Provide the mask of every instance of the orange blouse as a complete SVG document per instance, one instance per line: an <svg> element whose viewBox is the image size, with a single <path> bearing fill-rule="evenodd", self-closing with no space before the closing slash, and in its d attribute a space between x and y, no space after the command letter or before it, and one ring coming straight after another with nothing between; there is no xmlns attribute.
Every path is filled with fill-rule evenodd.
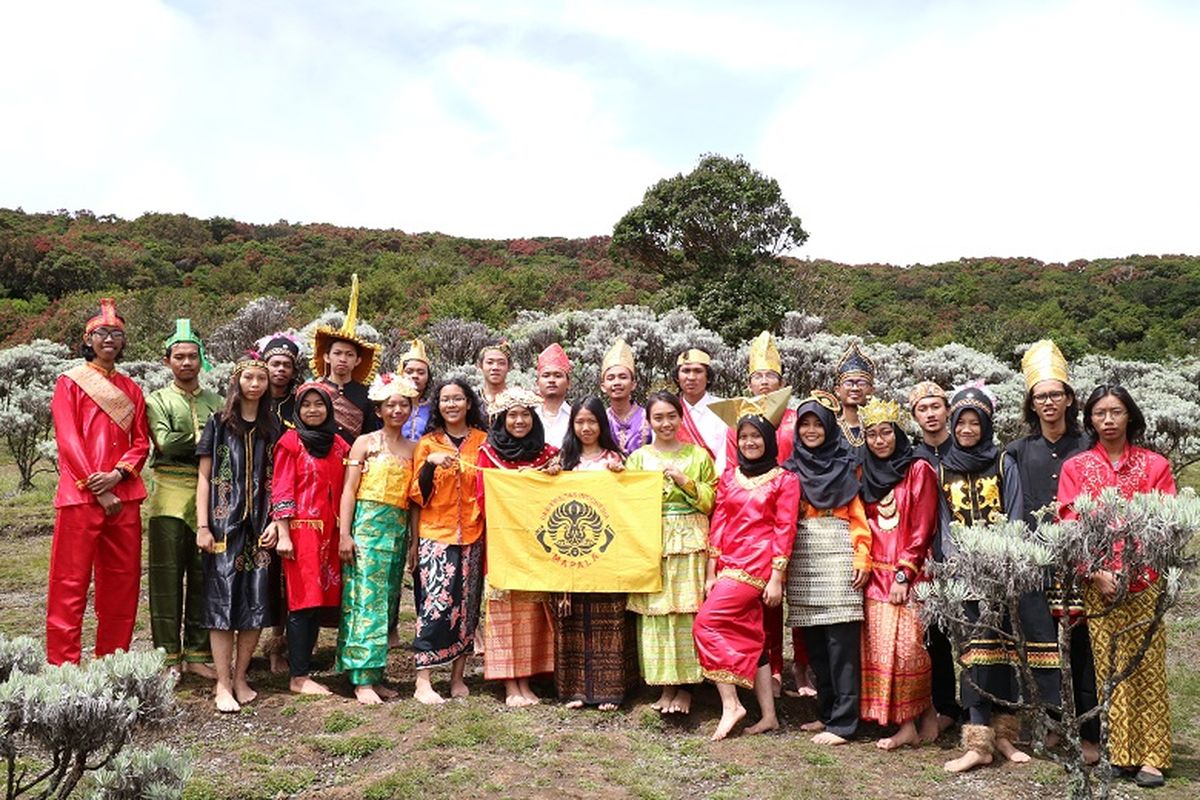
<svg viewBox="0 0 1200 800"><path fill-rule="evenodd" d="M456 449L445 432L440 430L424 435L417 443L413 457L413 476L409 496L412 502L421 507L418 524L418 537L446 544L465 545L475 543L483 532L483 515L476 498L476 465L480 447L486 442L486 432L472 428L468 432L460 448ZM454 468L439 467L434 470L433 488L428 499L423 497L418 478L430 455L437 452L456 453L460 456Z"/></svg>

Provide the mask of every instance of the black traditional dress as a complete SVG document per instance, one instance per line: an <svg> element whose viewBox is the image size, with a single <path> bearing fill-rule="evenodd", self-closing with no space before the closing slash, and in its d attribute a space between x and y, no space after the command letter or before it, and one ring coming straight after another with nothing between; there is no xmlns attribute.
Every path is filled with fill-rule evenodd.
<svg viewBox="0 0 1200 800"><path fill-rule="evenodd" d="M196 448L197 456L211 457L208 523L216 544L214 553L204 553L204 600L202 622L204 628L222 630L252 630L272 626L278 618L279 561L273 550L262 548L258 541L270 521L270 490L273 440L260 434L253 423L240 432L215 413L207 422Z"/></svg>

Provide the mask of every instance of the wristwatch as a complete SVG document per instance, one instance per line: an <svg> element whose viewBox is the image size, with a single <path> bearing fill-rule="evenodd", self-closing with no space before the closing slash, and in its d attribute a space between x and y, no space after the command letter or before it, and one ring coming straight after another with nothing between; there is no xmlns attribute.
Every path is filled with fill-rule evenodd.
<svg viewBox="0 0 1200 800"><path fill-rule="evenodd" d="M902 568L897 568L895 576L895 582L902 585L907 584L909 580L906 573Z"/></svg>

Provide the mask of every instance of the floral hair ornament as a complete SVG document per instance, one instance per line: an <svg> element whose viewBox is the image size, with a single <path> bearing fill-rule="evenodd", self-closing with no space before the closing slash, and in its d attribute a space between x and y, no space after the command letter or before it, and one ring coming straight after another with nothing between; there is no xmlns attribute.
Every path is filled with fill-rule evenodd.
<svg viewBox="0 0 1200 800"><path fill-rule="evenodd" d="M231 377L235 378L247 369L256 368L267 371L267 363L258 352L251 350L245 352L235 363Z"/></svg>
<svg viewBox="0 0 1200 800"><path fill-rule="evenodd" d="M865 405L859 408L859 420L863 429L885 422L899 424L902 413L902 408L898 402L882 400L878 397L872 397Z"/></svg>
<svg viewBox="0 0 1200 800"><path fill-rule="evenodd" d="M104 327L125 331L125 326L124 322L117 312L115 302L112 298L101 298L99 313L89 319L85 326L84 339L86 340L97 328Z"/></svg>
<svg viewBox="0 0 1200 800"><path fill-rule="evenodd" d="M368 399L375 403L382 403L394 396L400 396L412 399L418 397L419 393L414 383L406 375L395 373L382 373L375 378L368 390Z"/></svg>
<svg viewBox="0 0 1200 800"><path fill-rule="evenodd" d="M737 397L715 401L707 407L731 428L735 429L746 416L756 416L766 421L777 430L786 410L793 388L787 386L764 395L749 397Z"/></svg>
<svg viewBox="0 0 1200 800"><path fill-rule="evenodd" d="M515 407L524 407L532 410L541 406L543 402L541 397L527 389L516 387L511 387L500 393L488 406L489 417L493 418Z"/></svg>

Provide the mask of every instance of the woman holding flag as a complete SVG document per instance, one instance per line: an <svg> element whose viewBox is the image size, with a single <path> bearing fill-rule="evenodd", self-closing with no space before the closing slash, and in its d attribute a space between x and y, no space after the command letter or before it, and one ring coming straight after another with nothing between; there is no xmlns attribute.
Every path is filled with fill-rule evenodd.
<svg viewBox="0 0 1200 800"><path fill-rule="evenodd" d="M683 687L700 682L702 677L692 632L694 619L703 599L709 518L713 507L717 477L711 457L701 448L677 439L684 413L680 400L674 395L663 391L648 398L647 411L655 440L632 453L626 464L627 469L663 472L663 548L661 592L628 594L628 609L638 615L638 644L640 669L647 684L661 686L662 694L652 707L663 713L690 713L691 692Z"/></svg>

